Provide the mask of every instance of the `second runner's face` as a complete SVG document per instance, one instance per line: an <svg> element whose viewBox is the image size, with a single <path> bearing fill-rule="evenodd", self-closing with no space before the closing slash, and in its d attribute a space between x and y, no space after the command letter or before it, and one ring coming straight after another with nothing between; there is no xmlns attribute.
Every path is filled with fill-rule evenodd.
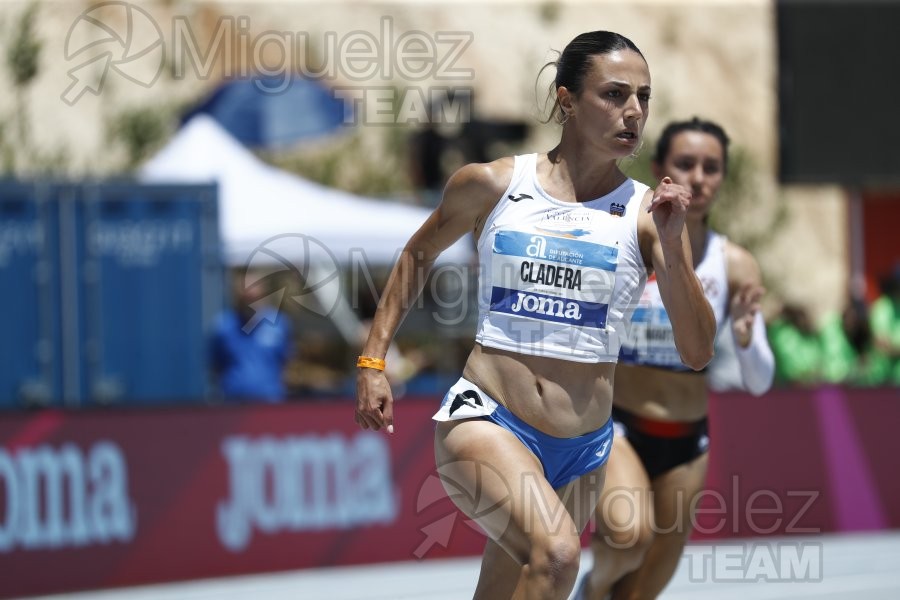
<svg viewBox="0 0 900 600"><path fill-rule="evenodd" d="M606 151L617 157L626 157L637 149L649 112L650 88L650 76L647 64L639 54L629 49L593 56L593 66L585 76L580 97L572 99L577 124L581 135L602 145Z"/></svg>
<svg viewBox="0 0 900 600"><path fill-rule="evenodd" d="M718 139L710 134L697 131L682 131L672 138L669 151L662 164L657 167L657 177L670 176L674 182L688 188L692 193L691 205L689 214L703 216L709 211L724 180L724 170L723 149Z"/></svg>

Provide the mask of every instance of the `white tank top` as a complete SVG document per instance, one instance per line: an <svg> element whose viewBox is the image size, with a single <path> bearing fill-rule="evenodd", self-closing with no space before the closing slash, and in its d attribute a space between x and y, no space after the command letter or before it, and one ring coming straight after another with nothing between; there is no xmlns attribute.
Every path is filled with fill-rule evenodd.
<svg viewBox="0 0 900 600"><path fill-rule="evenodd" d="M674 337L671 324L663 304L655 277L651 277L644 289L632 318L632 323L628 337L623 343L620 355L620 363L659 367L675 370L691 370L682 363L674 342ZM709 231L705 254L695 269L714 314L718 331L726 319L728 311L728 284L725 254L725 236Z"/></svg>
<svg viewBox="0 0 900 600"><path fill-rule="evenodd" d="M637 233L637 217L647 186L629 179L608 195L586 202L563 202L548 195L539 184L536 173L537 154L516 156L511 184L488 217L477 244L481 268L479 286L479 320L475 341L485 346L531 355L589 363L617 361L624 330L647 276L640 251Z"/></svg>

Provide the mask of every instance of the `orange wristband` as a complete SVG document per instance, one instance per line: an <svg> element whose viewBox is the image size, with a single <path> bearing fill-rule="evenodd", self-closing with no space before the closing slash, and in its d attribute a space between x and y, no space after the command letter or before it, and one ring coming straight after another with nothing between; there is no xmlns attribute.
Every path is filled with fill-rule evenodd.
<svg viewBox="0 0 900 600"><path fill-rule="evenodd" d="M364 356L358 356L357 367L365 368L369 368L381 371L384 371L386 365L384 359L377 358Z"/></svg>

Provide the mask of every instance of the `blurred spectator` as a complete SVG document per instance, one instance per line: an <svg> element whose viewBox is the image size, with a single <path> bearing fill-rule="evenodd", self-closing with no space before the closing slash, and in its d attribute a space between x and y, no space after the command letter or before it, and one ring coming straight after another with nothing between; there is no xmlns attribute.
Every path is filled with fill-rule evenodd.
<svg viewBox="0 0 900 600"><path fill-rule="evenodd" d="M783 384L815 384L821 380L823 353L819 336L805 307L793 304L785 304L781 313L768 327L769 340L776 360L775 382Z"/></svg>
<svg viewBox="0 0 900 600"><path fill-rule="evenodd" d="M769 337L776 360L776 381L780 384L799 384L810 385L819 383L842 384L854 386L900 385L900 265L893 273L882 281L882 294L871 307L867 306L864 285L851 283L843 310L825 315L819 327L815 327L805 308L797 305L784 305L781 315L769 326Z"/></svg>
<svg viewBox="0 0 900 600"><path fill-rule="evenodd" d="M889 373L886 382L891 385L900 386L900 263L898 263L890 274L881 281L881 295L873 304L871 310L870 321L875 347L888 363Z"/></svg>
<svg viewBox="0 0 900 600"><path fill-rule="evenodd" d="M351 361L345 341L339 336L323 332L308 331L303 334L302 343L298 349L298 360L293 360L286 368L285 377L291 397L305 400L332 399L337 396L344 397L352 392L343 388L350 370L346 365Z"/></svg>
<svg viewBox="0 0 900 600"><path fill-rule="evenodd" d="M822 365L822 378L827 383L845 383L851 385L874 386L883 384L887 378L889 366L885 356L875 350L872 333L869 324L869 312L863 293L854 293L851 288L845 307L841 313L832 313L826 316L819 331L823 356Z"/></svg>
<svg viewBox="0 0 900 600"><path fill-rule="evenodd" d="M284 368L293 353L292 333L288 318L270 305L263 285L245 286L241 277L235 277L233 288L233 307L225 311L217 318L211 340L211 365L218 378L220 393L228 400L242 400L264 402L279 402L285 397L285 387L283 379Z"/></svg>

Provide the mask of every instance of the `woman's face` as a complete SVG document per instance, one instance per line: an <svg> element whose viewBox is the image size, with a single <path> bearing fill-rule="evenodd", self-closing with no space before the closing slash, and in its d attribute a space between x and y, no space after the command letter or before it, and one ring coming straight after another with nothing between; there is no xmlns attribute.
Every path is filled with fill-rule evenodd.
<svg viewBox="0 0 900 600"><path fill-rule="evenodd" d="M595 55L592 59L593 66L585 76L580 94L576 97L566 93L565 99L561 98L561 104L569 110L580 136L618 158L630 155L637 149L649 111L650 87L650 76L646 61L637 53L630 50L620 50L601 55Z"/></svg>
<svg viewBox="0 0 900 600"><path fill-rule="evenodd" d="M661 164L654 164L654 171L657 179L668 176L676 183L688 188L692 193L690 209L691 214L705 215L711 207L724 179L724 162L723 149L718 139L710 134L697 131L682 131L672 138L668 154Z"/></svg>

